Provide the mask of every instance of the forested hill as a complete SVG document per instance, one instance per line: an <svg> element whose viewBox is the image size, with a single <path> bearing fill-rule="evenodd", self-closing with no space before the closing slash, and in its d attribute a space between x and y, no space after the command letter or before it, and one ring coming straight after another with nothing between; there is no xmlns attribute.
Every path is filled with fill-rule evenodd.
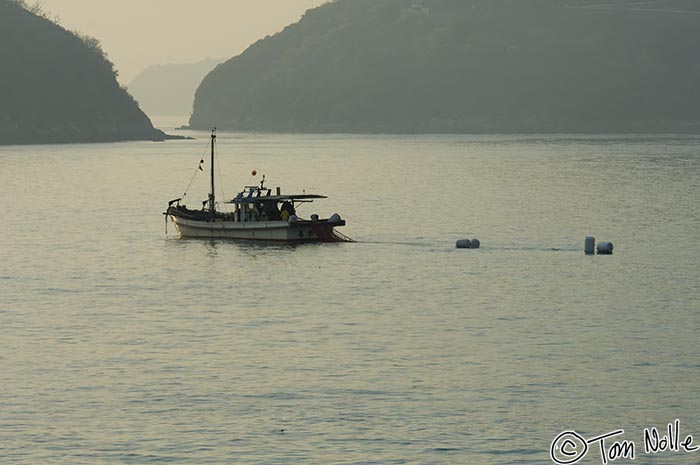
<svg viewBox="0 0 700 465"><path fill-rule="evenodd" d="M201 130L214 126L247 130L339 132L691 132L700 130L700 3L696 0L605 1L577 0L337 0L307 12L300 22L256 43L209 74L198 89L190 125Z"/></svg>
<svg viewBox="0 0 700 465"><path fill-rule="evenodd" d="M0 144L87 142L127 140L162 140L166 136L154 127L129 94L118 85L112 64L106 58L96 40L66 31L36 11L32 12L22 6L23 2L0 0Z"/></svg>

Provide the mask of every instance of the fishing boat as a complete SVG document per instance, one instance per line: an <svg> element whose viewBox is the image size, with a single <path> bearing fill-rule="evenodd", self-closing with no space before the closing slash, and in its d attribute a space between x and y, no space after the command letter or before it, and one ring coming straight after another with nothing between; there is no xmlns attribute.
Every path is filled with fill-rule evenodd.
<svg viewBox="0 0 700 465"><path fill-rule="evenodd" d="M211 134L210 192L207 200L203 201L201 209L191 209L182 203L183 197L169 201L165 214L166 230L168 221L172 222L181 238L203 238L290 242L349 242L353 241L334 229L347 223L336 213L327 218L321 218L314 214L305 219L298 215L296 209L301 204L327 198L323 195L309 194L282 194L279 186L273 195L272 189L266 187L264 174L259 185L247 186L232 199L223 203L232 205L232 211L222 211L217 208L214 163L216 140L216 129ZM200 171L203 163L203 158L199 166Z"/></svg>

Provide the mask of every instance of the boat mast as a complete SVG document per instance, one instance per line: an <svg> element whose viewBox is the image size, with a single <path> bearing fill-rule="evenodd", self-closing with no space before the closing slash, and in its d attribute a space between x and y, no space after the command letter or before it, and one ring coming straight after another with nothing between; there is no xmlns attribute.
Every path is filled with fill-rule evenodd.
<svg viewBox="0 0 700 465"><path fill-rule="evenodd" d="M212 217L215 215L215 184L214 165L216 130L216 128L213 128L211 136L211 164L210 168L211 180L211 190L209 196L209 211Z"/></svg>

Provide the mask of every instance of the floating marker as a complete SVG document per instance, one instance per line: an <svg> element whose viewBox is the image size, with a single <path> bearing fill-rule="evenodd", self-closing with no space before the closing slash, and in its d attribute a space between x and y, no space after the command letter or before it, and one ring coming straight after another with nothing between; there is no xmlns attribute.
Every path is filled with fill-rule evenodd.
<svg viewBox="0 0 700 465"><path fill-rule="evenodd" d="M597 253L600 255L609 255L613 254L613 244L610 242L599 242L597 246Z"/></svg>
<svg viewBox="0 0 700 465"><path fill-rule="evenodd" d="M585 242L584 249L586 255L591 255L595 253L595 238L590 236L585 238Z"/></svg>
<svg viewBox="0 0 700 465"><path fill-rule="evenodd" d="M472 242L468 239L461 239L456 241L456 248L472 248Z"/></svg>

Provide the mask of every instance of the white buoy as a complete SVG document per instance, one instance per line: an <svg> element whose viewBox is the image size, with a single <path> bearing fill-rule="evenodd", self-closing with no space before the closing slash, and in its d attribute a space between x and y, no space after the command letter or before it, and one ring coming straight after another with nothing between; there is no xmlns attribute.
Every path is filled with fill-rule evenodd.
<svg viewBox="0 0 700 465"><path fill-rule="evenodd" d="M597 246L597 252L600 256L601 254L605 255L609 255L613 254L613 244L610 242L599 242Z"/></svg>
<svg viewBox="0 0 700 465"><path fill-rule="evenodd" d="M595 238L590 236L585 238L584 250L586 255L591 255L595 253Z"/></svg>
<svg viewBox="0 0 700 465"><path fill-rule="evenodd" d="M472 244L470 240L468 239L461 239L456 241L456 248L472 248Z"/></svg>
<svg viewBox="0 0 700 465"><path fill-rule="evenodd" d="M471 248L479 248L480 246L480 242L477 238L471 240Z"/></svg>

